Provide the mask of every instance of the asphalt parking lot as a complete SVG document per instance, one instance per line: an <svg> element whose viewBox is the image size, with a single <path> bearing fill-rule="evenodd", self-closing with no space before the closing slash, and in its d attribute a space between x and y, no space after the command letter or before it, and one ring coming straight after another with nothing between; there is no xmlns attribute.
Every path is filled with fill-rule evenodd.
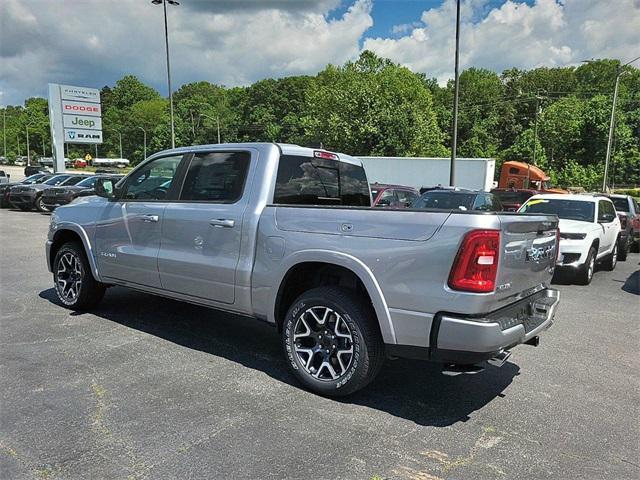
<svg viewBox="0 0 640 480"><path fill-rule="evenodd" d="M101 306L94 313L73 313L58 305L43 255L49 216L1 209L0 338L0 477L4 479L39 478L76 478L171 479L175 478L458 479L572 478L589 479L636 479L640 477L640 334L640 255L632 254L612 272L598 271L591 286L557 285L563 295L554 326L542 336L540 347L518 346L507 364L472 376L444 377L434 365L404 360L388 361L374 384L350 398L339 400L326 399L302 390L286 369L277 332L266 324L119 288L109 289Z"/></svg>

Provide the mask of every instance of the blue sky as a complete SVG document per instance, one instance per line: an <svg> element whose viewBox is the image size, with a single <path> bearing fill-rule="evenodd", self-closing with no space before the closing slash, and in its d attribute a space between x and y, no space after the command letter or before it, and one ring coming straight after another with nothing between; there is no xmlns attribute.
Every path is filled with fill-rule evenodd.
<svg viewBox="0 0 640 480"><path fill-rule="evenodd" d="M455 0L182 0L179 7L169 7L169 24L174 87L201 80L228 86L246 85L261 79L305 74L314 75L328 64L341 65L356 58L365 49L434 78L443 84L453 76ZM134 74L166 96L164 37L162 9L145 0L0 0L0 104L22 104L27 97L45 95L47 83L63 83L97 88L113 84L125 75ZM461 68L480 67L499 72L514 67L523 69L578 65L584 58L614 58L628 60L639 54L640 0L462 0Z"/></svg>

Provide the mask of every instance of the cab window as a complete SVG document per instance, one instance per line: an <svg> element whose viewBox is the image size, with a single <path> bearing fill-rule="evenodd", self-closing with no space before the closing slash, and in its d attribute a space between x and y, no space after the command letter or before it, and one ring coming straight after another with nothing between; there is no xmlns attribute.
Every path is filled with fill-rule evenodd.
<svg viewBox="0 0 640 480"><path fill-rule="evenodd" d="M122 189L121 198L128 200L165 200L173 179L176 174L177 169L183 157L182 155L159 158L146 164L141 168L133 172L127 179Z"/></svg>
<svg viewBox="0 0 640 480"><path fill-rule="evenodd" d="M226 203L234 203L241 198L250 162L250 152L210 152L195 155L189 166L180 197L181 200Z"/></svg>

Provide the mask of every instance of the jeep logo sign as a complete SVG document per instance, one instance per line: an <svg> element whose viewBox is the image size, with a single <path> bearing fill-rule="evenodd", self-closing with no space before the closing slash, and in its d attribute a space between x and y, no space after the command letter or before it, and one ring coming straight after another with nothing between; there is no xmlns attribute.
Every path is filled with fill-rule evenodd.
<svg viewBox="0 0 640 480"><path fill-rule="evenodd" d="M102 121L100 117L95 117L80 115L65 114L63 117L64 127L68 129L81 129L98 130L102 130Z"/></svg>

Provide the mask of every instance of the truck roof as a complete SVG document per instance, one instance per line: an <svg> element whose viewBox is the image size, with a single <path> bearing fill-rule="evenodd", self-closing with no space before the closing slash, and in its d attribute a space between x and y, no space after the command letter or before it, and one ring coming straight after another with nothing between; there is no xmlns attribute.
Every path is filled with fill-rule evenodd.
<svg viewBox="0 0 640 480"><path fill-rule="evenodd" d="M243 143L231 143L211 144L182 147L165 150L154 155L155 158L161 154L173 153L177 154L201 151L207 151L228 148L251 148L264 149L271 148L275 146L284 154L314 157L314 152L321 151L331 153L338 155L340 161L355 165L362 166L362 161L349 155L343 153L330 151L322 148L317 148L305 147L294 144L261 142L245 142Z"/></svg>

